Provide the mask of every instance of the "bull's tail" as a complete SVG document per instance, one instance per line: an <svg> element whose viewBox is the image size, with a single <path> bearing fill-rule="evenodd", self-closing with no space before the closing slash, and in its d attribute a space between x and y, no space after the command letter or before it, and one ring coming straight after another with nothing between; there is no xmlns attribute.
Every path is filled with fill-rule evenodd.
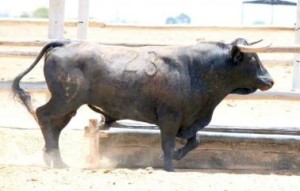
<svg viewBox="0 0 300 191"><path fill-rule="evenodd" d="M69 42L67 41L59 41L55 42L51 42L45 45L37 57L35 61L31 64L29 68L28 68L17 76L13 81L12 86L12 90L14 97L15 97L21 101L21 102L26 108L34 117L36 119L35 109L34 109L32 105L31 98L30 94L20 87L20 83L21 79L33 69L37 64L46 52L53 48L63 46Z"/></svg>

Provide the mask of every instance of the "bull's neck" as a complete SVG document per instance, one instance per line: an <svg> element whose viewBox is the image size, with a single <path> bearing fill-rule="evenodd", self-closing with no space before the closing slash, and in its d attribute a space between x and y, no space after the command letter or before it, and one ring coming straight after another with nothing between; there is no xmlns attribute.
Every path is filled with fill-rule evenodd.
<svg viewBox="0 0 300 191"><path fill-rule="evenodd" d="M196 85L201 88L202 92L206 92L208 95L217 96L221 99L227 96L231 92L234 87L234 72L232 68L228 54L222 53L224 52L218 53L210 52L206 54L211 56L204 59L198 56L198 57L194 58L195 63L193 65L195 69L198 76L200 76L199 84ZM202 55L205 56L207 55Z"/></svg>

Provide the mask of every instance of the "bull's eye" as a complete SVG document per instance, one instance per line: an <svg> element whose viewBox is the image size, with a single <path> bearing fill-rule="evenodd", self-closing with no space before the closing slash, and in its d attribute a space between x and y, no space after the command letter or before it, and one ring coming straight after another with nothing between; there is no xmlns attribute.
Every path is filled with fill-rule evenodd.
<svg viewBox="0 0 300 191"><path fill-rule="evenodd" d="M254 64L254 66L257 62L255 58L256 57L251 57L250 62L250 64Z"/></svg>

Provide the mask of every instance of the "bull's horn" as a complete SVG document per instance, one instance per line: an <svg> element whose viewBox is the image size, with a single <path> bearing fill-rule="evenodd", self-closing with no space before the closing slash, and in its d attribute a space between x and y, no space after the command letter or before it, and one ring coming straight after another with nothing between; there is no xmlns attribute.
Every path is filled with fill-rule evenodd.
<svg viewBox="0 0 300 191"><path fill-rule="evenodd" d="M242 52L246 53L255 52L269 52L269 49L271 45L271 43L268 44L263 46L256 46L243 45L239 44L237 45L238 47L241 51ZM250 44L255 44L260 42L261 41L257 42L259 41L252 43Z"/></svg>
<svg viewBox="0 0 300 191"><path fill-rule="evenodd" d="M251 46L255 44L259 43L263 41L263 39L258 40L250 43L248 44L251 45Z"/></svg>

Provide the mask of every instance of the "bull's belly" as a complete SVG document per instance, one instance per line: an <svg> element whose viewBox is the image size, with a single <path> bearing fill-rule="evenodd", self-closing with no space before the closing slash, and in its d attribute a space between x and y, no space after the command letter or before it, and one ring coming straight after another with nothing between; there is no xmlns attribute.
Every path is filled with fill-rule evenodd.
<svg viewBox="0 0 300 191"><path fill-rule="evenodd" d="M146 103L142 103L138 101L134 101L130 100L130 101L111 100L108 102L104 100L100 100L102 101L92 102L91 104L100 108L106 114L110 117L117 120L128 119L139 121L156 124L157 120L156 113L155 105L154 107L153 104Z"/></svg>

